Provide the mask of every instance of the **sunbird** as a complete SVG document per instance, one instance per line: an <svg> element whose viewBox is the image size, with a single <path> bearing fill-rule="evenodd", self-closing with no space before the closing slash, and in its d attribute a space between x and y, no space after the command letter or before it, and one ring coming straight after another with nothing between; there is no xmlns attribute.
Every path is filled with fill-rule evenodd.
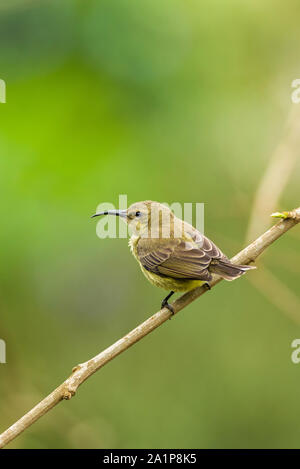
<svg viewBox="0 0 300 469"><path fill-rule="evenodd" d="M135 203L125 210L107 210L95 214L91 218L103 215L112 215L121 217L128 225L132 232L129 243L132 253L138 262L143 273L151 283L170 292L163 300L161 304L162 308L167 307L174 315L174 309L168 302L169 298L177 291L188 291L204 284L210 289L209 283L212 279L212 274L217 274L226 280L231 281L239 277L255 266L233 264L223 252L209 239L188 223L176 217L168 207L160 203L149 200Z"/></svg>

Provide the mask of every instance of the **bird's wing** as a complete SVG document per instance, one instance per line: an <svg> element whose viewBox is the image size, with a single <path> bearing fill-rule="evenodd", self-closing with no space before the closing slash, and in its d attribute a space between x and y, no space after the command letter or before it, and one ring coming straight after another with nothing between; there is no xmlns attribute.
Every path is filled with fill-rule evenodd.
<svg viewBox="0 0 300 469"><path fill-rule="evenodd" d="M188 279L211 280L211 275L208 269L210 262L214 259L219 259L224 257L223 253L207 238L203 236L202 246L198 247L194 242L184 241L178 238L165 240L161 239L156 241L141 238L138 243L138 255L141 263L145 269L158 275L162 275L174 278Z"/></svg>

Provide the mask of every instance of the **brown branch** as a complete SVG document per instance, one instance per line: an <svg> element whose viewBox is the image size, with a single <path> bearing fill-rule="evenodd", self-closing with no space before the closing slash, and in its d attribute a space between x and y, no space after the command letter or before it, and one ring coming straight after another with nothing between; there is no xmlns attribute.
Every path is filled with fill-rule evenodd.
<svg viewBox="0 0 300 469"><path fill-rule="evenodd" d="M86 362L75 367L70 377L66 380L50 394L19 420L0 435L0 448L2 448L55 406L64 399L71 399L75 394L79 386L98 370L111 360L158 327L170 318L171 314L168 309L163 308L112 345L99 354ZM282 214L275 214L283 219L263 234L248 246L232 258L232 262L240 264L248 264L252 262L269 246L287 231L300 222L300 207L290 212L285 212ZM184 294L172 304L176 314L208 290L202 286ZM210 284L212 287L222 280L219 276L215 276Z"/></svg>

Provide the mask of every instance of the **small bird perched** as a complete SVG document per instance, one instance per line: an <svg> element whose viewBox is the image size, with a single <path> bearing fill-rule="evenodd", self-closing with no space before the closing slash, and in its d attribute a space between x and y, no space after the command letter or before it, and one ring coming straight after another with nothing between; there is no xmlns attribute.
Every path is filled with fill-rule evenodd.
<svg viewBox="0 0 300 469"><path fill-rule="evenodd" d="M120 216L129 226L132 233L129 243L132 252L147 279L154 285L171 291L162 302L161 307L166 307L174 314L172 306L168 304L168 300L176 291L188 291L204 284L210 289L209 282L212 278L212 272L229 281L234 280L255 267L246 265L235 265L227 258L215 244L191 225L176 217L168 207L157 202L149 201L133 203L127 210L110 210L99 212L92 216L109 215Z"/></svg>

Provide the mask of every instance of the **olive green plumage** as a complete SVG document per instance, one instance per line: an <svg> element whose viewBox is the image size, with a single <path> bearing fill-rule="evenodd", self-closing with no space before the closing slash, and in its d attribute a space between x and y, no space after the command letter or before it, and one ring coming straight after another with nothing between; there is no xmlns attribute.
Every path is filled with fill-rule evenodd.
<svg viewBox="0 0 300 469"><path fill-rule="evenodd" d="M154 285L173 292L190 290L212 279L212 273L216 273L227 280L234 280L253 267L233 264L216 245L192 226L176 217L169 208L157 202L146 201L133 204L127 210L102 212L95 215L111 214L121 216L133 231L129 243L132 252L147 279ZM163 305L169 307L166 301Z"/></svg>

